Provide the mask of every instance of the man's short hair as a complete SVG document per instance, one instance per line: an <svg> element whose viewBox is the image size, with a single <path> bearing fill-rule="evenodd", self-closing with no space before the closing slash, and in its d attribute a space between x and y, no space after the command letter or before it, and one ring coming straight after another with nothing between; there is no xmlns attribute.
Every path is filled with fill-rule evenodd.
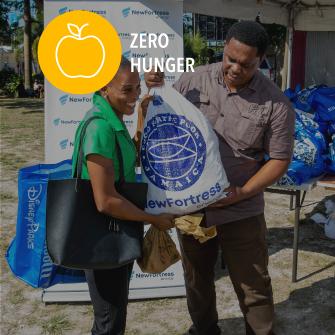
<svg viewBox="0 0 335 335"><path fill-rule="evenodd" d="M269 37L266 31L262 25L256 22L252 21L241 21L236 23L228 30L226 38L226 44L233 38L246 45L257 48L259 56L263 56L265 53L268 46L269 41Z"/></svg>

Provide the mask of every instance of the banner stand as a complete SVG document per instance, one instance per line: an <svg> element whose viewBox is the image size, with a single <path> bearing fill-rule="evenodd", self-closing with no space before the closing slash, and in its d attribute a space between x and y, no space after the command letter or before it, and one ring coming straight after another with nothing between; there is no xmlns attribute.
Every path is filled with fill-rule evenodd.
<svg viewBox="0 0 335 335"><path fill-rule="evenodd" d="M44 303L61 302L90 302L91 300L89 295L88 288L86 283L79 284L58 284L42 291L42 300ZM186 295L185 286L177 286L155 287L143 288L139 289L134 288L129 290L129 300L153 299L157 298L176 297L183 297Z"/></svg>
<svg viewBox="0 0 335 335"><path fill-rule="evenodd" d="M158 52L173 58L183 57L183 0L168 1L160 0L126 1L116 1L104 0L92 1L74 0L70 1L56 0L44 0L44 16L45 26L54 18L69 11L78 10L87 10L101 15L111 22L118 32L122 45L122 51L124 56L130 59L139 59L156 56ZM73 149L73 140L76 129L80 121L92 105L92 94L76 95L60 91L45 80L45 152L46 162L51 163L71 158ZM138 299L186 296L185 290L182 266L180 261L159 274L152 274L142 273L135 262L131 279L129 296L131 300ZM58 284L42 291L42 301L46 303L55 302L78 302L90 301L87 284L82 283L78 284ZM133 39L131 33L150 34L166 34L169 39L169 45L164 49L134 49L130 48ZM126 125L131 136L134 136L137 125L137 113L123 120ZM172 85L178 78L180 74L167 72L165 78L166 85ZM179 249L178 237L174 228L170 234ZM144 73L139 73L142 80ZM147 91L143 87L142 92Z"/></svg>

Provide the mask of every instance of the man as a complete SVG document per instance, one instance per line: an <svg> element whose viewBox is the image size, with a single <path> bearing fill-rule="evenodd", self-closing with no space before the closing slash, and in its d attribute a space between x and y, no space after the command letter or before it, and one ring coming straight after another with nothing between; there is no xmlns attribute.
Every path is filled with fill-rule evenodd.
<svg viewBox="0 0 335 335"><path fill-rule="evenodd" d="M268 42L267 33L261 25L255 22L243 21L233 25L227 34L223 62L199 67L192 73L186 73L174 84L175 89L201 110L211 123L219 138L221 158L231 185L228 197L206 209L206 226L216 225L218 233L216 238L201 244L191 236L179 234L186 286L188 308L193 324L188 334L207 335L219 334L214 278L214 267L220 246L245 320L246 334L268 335L273 333L274 312L271 281L267 268L268 262L263 192L265 188L276 182L286 171L292 156L295 115L288 101L276 85L263 75L258 69L265 55ZM145 77L148 87L160 86L163 82L159 75L152 72Z"/></svg>

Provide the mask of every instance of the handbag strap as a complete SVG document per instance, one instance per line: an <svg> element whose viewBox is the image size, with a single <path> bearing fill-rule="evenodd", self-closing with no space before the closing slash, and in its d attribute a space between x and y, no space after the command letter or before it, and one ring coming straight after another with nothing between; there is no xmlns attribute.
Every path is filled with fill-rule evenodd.
<svg viewBox="0 0 335 335"><path fill-rule="evenodd" d="M124 165L122 153L117 136L116 137L116 151L118 159L119 165L119 179L117 183L119 184L123 184L125 182L124 169Z"/></svg>
<svg viewBox="0 0 335 335"><path fill-rule="evenodd" d="M102 117L98 116L92 116L86 120L81 130L80 137L78 155L77 157L75 169L74 168L75 173L74 177L80 179L81 179L82 168L82 164L84 159L84 156L83 143L86 131L87 128L91 121L95 119L103 119ZM121 184L125 182L124 171L124 167L123 158L121 150L117 136L116 137L116 151L119 163L119 179L117 183Z"/></svg>
<svg viewBox="0 0 335 335"><path fill-rule="evenodd" d="M86 131L87 128L91 121L92 121L95 119L102 119L101 117L97 116L92 116L86 120L81 130L80 135L79 145L77 158L75 167L74 171L75 171L74 177L80 179L81 179L82 169L82 164L84 157L83 147L83 143Z"/></svg>

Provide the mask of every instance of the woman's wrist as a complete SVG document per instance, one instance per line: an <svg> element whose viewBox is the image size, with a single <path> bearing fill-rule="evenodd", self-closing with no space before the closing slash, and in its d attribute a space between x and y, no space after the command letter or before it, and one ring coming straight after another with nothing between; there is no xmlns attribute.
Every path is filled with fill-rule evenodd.
<svg viewBox="0 0 335 335"><path fill-rule="evenodd" d="M153 225L156 225L157 221L157 215L151 215L153 214L144 213L146 214L144 219L143 221L147 222Z"/></svg>

